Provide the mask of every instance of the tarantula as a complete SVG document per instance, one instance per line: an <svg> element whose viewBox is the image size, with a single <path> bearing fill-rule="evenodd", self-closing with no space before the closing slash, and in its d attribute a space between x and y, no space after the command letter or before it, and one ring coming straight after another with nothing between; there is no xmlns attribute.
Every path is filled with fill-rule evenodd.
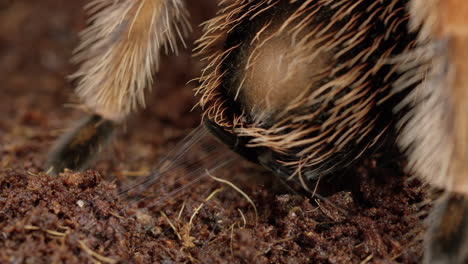
<svg viewBox="0 0 468 264"><path fill-rule="evenodd" d="M199 106L203 109L205 126L222 141L243 156L284 177L297 177L301 180L317 178L348 166L378 146L392 129L399 133L398 144L407 155L413 173L433 185L445 189L446 193L432 213L434 219L426 239L425 263L464 263L468 258L468 65L468 2L459 0L233 0L221 2L224 6L214 18L205 24L205 34L198 42L197 54L207 59L207 66L200 76L200 85L196 92L200 97ZM54 174L65 168L79 170L85 168L112 132L131 112L144 105L144 91L152 82L152 75L157 69L161 49L176 51L176 39L182 39L190 32L183 0L92 0L88 6L90 25L83 33L73 61L81 66L73 76L77 81L77 94L95 114L83 120L69 133L62 136L51 153L46 169Z"/></svg>

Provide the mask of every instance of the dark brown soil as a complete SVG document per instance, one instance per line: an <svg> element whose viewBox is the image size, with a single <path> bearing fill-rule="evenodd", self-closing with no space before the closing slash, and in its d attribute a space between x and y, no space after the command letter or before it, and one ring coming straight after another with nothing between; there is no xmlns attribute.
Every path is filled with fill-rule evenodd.
<svg viewBox="0 0 468 264"><path fill-rule="evenodd" d="M419 263L422 255L422 221L428 208L419 208L425 201L426 192L416 180L409 180L400 169L402 162L392 153L376 154L345 172L321 180L318 193L326 196L327 200L317 200L294 186L290 188L257 166L243 161L236 161L212 173L217 177L229 180L246 193L256 206L258 217L248 199L226 184L206 176L178 193L173 190L191 183L191 177L172 174L160 178L140 202L117 194L123 188L149 174L150 169L200 122L199 112L190 110L197 100L192 96L195 83L185 84L199 74L202 64L191 58L187 49L178 56L165 56L153 92L148 96L148 108L131 118L93 169L85 173L66 173L56 178L47 175L41 171L48 150L55 138L85 114L76 107L65 107L65 103L78 103L65 76L73 72L73 66L68 63L73 48L77 42L77 33L85 26L85 18L81 8L85 1L39 0L0 1L0 81L2 94L0 101L0 263L305 263ZM216 1L188 1L195 31L192 41L201 33L197 26L215 13ZM205 150L196 146L189 154L195 158ZM182 167L181 173L187 176L191 169Z"/></svg>

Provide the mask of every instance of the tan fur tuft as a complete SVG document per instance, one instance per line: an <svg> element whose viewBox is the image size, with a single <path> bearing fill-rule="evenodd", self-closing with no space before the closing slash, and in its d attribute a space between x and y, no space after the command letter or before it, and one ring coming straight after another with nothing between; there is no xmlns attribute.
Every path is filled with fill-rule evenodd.
<svg viewBox="0 0 468 264"><path fill-rule="evenodd" d="M190 28L186 16L187 15L181 0L95 0L86 6L90 17L89 22L90 26L81 33L81 43L75 51L74 63L80 64L79 70L70 77L78 80L77 93L88 107L105 118L116 121L120 121L137 108L145 105L144 96L145 89L151 87L152 81L152 74L157 70L161 49L170 50L177 53L176 40L187 34Z"/></svg>

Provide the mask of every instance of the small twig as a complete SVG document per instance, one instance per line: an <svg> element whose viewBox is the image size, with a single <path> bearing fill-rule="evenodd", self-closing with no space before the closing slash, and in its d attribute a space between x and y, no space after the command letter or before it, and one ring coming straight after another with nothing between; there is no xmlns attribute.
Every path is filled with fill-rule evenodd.
<svg viewBox="0 0 468 264"><path fill-rule="evenodd" d="M142 169L135 171L124 170L120 172L121 175L125 177L145 177L149 176L151 172L150 170L146 168L142 168Z"/></svg>
<svg viewBox="0 0 468 264"><path fill-rule="evenodd" d="M236 222L234 223L230 226L231 231L230 234L230 248L231 256L233 256L233 242L234 238L233 240L234 226L239 223Z"/></svg>
<svg viewBox="0 0 468 264"><path fill-rule="evenodd" d="M173 230L177 236L180 241L182 241L182 238L174 224L172 222L164 212L161 212L161 214L166 220Z"/></svg>
<svg viewBox="0 0 468 264"><path fill-rule="evenodd" d="M193 221L193 220L198 213L200 209L204 206L205 203L211 199L218 193L224 189L225 188L219 188L212 192L205 200L205 201L198 206L192 215L189 221L189 225L191 228Z"/></svg>
<svg viewBox="0 0 468 264"><path fill-rule="evenodd" d="M179 212L178 215L177 219L180 220L182 214L185 208L185 206L187 201L186 198L183 202L183 203Z"/></svg>
<svg viewBox="0 0 468 264"><path fill-rule="evenodd" d="M321 177L318 177L316 184L312 193L312 197L315 197L318 187L320 183Z"/></svg>
<svg viewBox="0 0 468 264"><path fill-rule="evenodd" d="M245 228L247 223L245 216L240 208L238 208L238 210L243 220L243 228Z"/></svg>
<svg viewBox="0 0 468 264"><path fill-rule="evenodd" d="M33 231L39 230L43 231L51 235L55 236L62 237L66 236L66 233L60 232L54 230L46 229L42 229L41 227L37 226L29 225L25 225L24 228L26 230L35 230Z"/></svg>
<svg viewBox="0 0 468 264"><path fill-rule="evenodd" d="M32 176L39 177L39 174L31 172L32 171L27 171L28 174Z"/></svg>
<svg viewBox="0 0 468 264"><path fill-rule="evenodd" d="M112 212L110 212L108 213L115 217L121 220L125 220L125 217L121 216L116 213Z"/></svg>
<svg viewBox="0 0 468 264"><path fill-rule="evenodd" d="M117 263L117 260L112 259L107 257L102 256L97 253L93 251L88 247L86 245L84 241L83 240L79 240L78 242L81 248L87 253L98 260L102 262L110 263L112 264Z"/></svg>
<svg viewBox="0 0 468 264"><path fill-rule="evenodd" d="M205 197L204 203L208 202L210 200L218 193L224 190L224 187L220 188L219 188L214 191L206 198Z"/></svg>
<svg viewBox="0 0 468 264"><path fill-rule="evenodd" d="M372 260L373 256L373 254L370 255L359 264L364 264L368 263Z"/></svg>
<svg viewBox="0 0 468 264"><path fill-rule="evenodd" d="M25 225L24 228L26 230L40 230L41 228L37 226L27 225Z"/></svg>
<svg viewBox="0 0 468 264"><path fill-rule="evenodd" d="M54 170L54 166L50 166L52 167L49 167L45 173L49 175L50 175L50 173Z"/></svg>
<svg viewBox="0 0 468 264"><path fill-rule="evenodd" d="M322 208L321 204L318 199L315 199L316 204L317 202L318 207L323 214L329 218L334 221L336 221L336 220L332 215L331 216L329 212Z"/></svg>
<svg viewBox="0 0 468 264"><path fill-rule="evenodd" d="M65 237L66 235L66 233L59 232L57 231L46 229L44 231L49 234L55 236L61 237Z"/></svg>
<svg viewBox="0 0 468 264"><path fill-rule="evenodd" d="M257 222L258 218L258 212L256 207L254 203L250 197L234 184L224 179L218 178L210 174L210 173L207 169L206 172L210 177L216 181L226 184L235 190L239 193L245 198L247 199L247 200L252 206L255 212L255 222Z"/></svg>
<svg viewBox="0 0 468 264"><path fill-rule="evenodd" d="M195 210L191 216L189 222L189 229L190 231L192 226L193 220L198 213L201 208L203 207L204 203L201 203Z"/></svg>
<svg viewBox="0 0 468 264"><path fill-rule="evenodd" d="M278 240L272 241L273 246L274 245L289 241L293 240L297 237L293 236L291 237L290 237Z"/></svg>

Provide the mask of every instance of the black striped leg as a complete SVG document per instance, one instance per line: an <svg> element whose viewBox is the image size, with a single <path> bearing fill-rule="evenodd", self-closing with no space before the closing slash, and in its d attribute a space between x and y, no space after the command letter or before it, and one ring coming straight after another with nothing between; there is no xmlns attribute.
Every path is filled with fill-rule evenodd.
<svg viewBox="0 0 468 264"><path fill-rule="evenodd" d="M104 119L100 116L95 114L86 117L77 122L76 126L66 133L64 134L58 139L48 155L48 159L45 166L45 171L51 174L57 174L61 172L65 169L75 170L78 171L86 169L90 162L94 160L109 141L117 125L115 122Z"/></svg>
<svg viewBox="0 0 468 264"><path fill-rule="evenodd" d="M430 217L430 225L425 242L425 256L424 263L429 264L461 264L468 263L468 196L459 194L450 193L442 197L440 201L436 204Z"/></svg>

